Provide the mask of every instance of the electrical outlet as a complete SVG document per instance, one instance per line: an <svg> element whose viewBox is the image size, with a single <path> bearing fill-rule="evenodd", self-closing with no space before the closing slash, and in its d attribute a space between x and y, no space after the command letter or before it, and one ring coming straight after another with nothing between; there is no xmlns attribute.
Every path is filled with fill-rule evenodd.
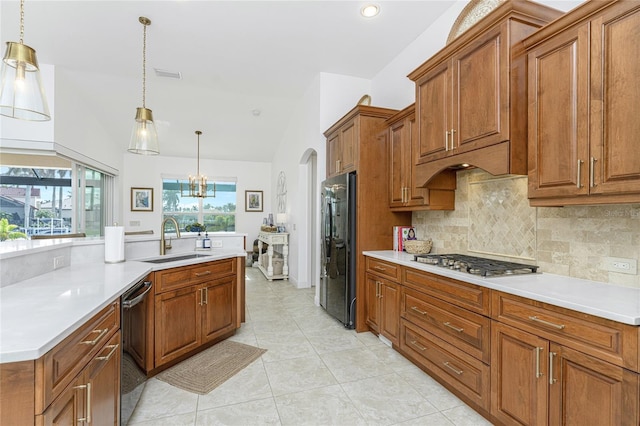
<svg viewBox="0 0 640 426"><path fill-rule="evenodd" d="M137 221L129 221L129 225L133 227L135 226L137 226L135 227L140 226L140 221L135 220Z"/></svg>
<svg viewBox="0 0 640 426"><path fill-rule="evenodd" d="M636 275L637 273L637 259L621 258L608 257L604 260L606 268L605 269L609 271L614 272Z"/></svg>
<svg viewBox="0 0 640 426"><path fill-rule="evenodd" d="M64 256L57 256L53 258L53 270L58 269L64 266Z"/></svg>
<svg viewBox="0 0 640 426"><path fill-rule="evenodd" d="M223 246L223 241L221 240L213 240L211 241L212 245L212 248L222 248Z"/></svg>

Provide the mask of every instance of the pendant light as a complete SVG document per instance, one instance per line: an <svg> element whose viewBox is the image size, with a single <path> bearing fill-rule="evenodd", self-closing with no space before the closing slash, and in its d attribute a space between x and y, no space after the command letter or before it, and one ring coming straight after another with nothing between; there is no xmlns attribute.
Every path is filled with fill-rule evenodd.
<svg viewBox="0 0 640 426"><path fill-rule="evenodd" d="M24 0L20 1L20 42L7 42L7 48L2 62L0 96L0 115L12 118L33 121L47 121L51 119L49 110L41 79L35 50L23 43L24 33Z"/></svg>
<svg viewBox="0 0 640 426"><path fill-rule="evenodd" d="M200 146L200 136L202 132L196 129L195 133L197 136L197 168L196 175L194 176L189 175L188 191L187 189L186 193L183 189L182 184L180 185L181 197L205 198L209 196L215 197L216 188L215 187L215 181L213 187L213 195L207 194L207 177L200 174L199 162Z"/></svg>
<svg viewBox="0 0 640 426"><path fill-rule="evenodd" d="M159 149L157 133L151 110L146 107L146 29L151 23L150 19L143 17L139 17L139 21L143 26L143 48L142 99L142 107L137 108L134 126L128 151L136 154L151 155L159 154Z"/></svg>

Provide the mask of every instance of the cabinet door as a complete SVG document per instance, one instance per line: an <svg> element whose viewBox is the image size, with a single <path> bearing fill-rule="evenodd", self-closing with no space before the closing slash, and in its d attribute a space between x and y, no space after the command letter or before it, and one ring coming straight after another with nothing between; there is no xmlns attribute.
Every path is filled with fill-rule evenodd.
<svg viewBox="0 0 640 426"><path fill-rule="evenodd" d="M90 363L85 374L86 380L90 387L89 389L90 401L87 405L90 415L90 419L89 423L93 425L117 425L120 417L120 371L121 359L120 332L118 332L102 349L98 354Z"/></svg>
<svg viewBox="0 0 640 426"><path fill-rule="evenodd" d="M383 281L380 286L380 333L396 345L400 344L399 343L400 323L400 295L399 286L393 282Z"/></svg>
<svg viewBox="0 0 640 426"><path fill-rule="evenodd" d="M640 44L640 6L637 2L615 5L592 23L591 78L592 111L591 132L591 159L595 174L593 178L591 192L602 194L640 192L640 149L638 149L638 135L640 135L640 121L637 116L640 109L640 85L637 80L640 73L640 64L638 48Z"/></svg>
<svg viewBox="0 0 640 426"><path fill-rule="evenodd" d="M549 425L582 425L617 426L638 424L638 413L639 395L637 374L593 357L557 344L551 344L549 363L551 367L549 372L550 402Z"/></svg>
<svg viewBox="0 0 640 426"><path fill-rule="evenodd" d="M235 276L230 276L205 283L201 290L203 293L203 314L202 318L203 324L203 343L214 339L235 328Z"/></svg>
<svg viewBox="0 0 640 426"><path fill-rule="evenodd" d="M338 173L344 173L356 170L357 155L358 145L357 147L358 139L359 127L357 119L354 119L343 126L340 130L341 157L339 166Z"/></svg>
<svg viewBox="0 0 640 426"><path fill-rule="evenodd" d="M510 49L508 37L507 24L503 23L476 40L473 44L463 50L453 58L453 108L452 127L450 136L453 153L459 153L505 141L510 139L509 116L509 61Z"/></svg>
<svg viewBox="0 0 640 426"><path fill-rule="evenodd" d="M371 330L377 333L379 332L379 305L380 287L381 283L380 279L373 275L367 273L366 278L366 312L366 322Z"/></svg>
<svg viewBox="0 0 640 426"><path fill-rule="evenodd" d="M83 375L71 382L69 386L56 398L42 415L36 416L35 425L56 426L65 426L83 424L86 420L86 403L87 389L86 385L83 381Z"/></svg>
<svg viewBox="0 0 640 426"><path fill-rule="evenodd" d="M188 288L164 293L156 296L155 303L155 364L156 368L198 347L201 342L201 294L199 286L193 286Z"/></svg>
<svg viewBox="0 0 640 426"><path fill-rule="evenodd" d="M327 138L327 178L338 174L340 170L340 162L342 155L342 148L340 138L340 132L336 131Z"/></svg>
<svg viewBox="0 0 640 426"><path fill-rule="evenodd" d="M504 424L541 425L547 424L548 379L548 341L539 337L493 321L491 327L492 338L491 375L491 414Z"/></svg>
<svg viewBox="0 0 640 426"><path fill-rule="evenodd" d="M390 208L404 206L405 202L407 182L406 181L406 173L407 171L405 163L406 141L406 123L404 120L392 125L389 130L389 153L390 175Z"/></svg>
<svg viewBox="0 0 640 426"><path fill-rule="evenodd" d="M588 140L589 136L588 121L588 64L589 28L587 23L563 33L538 46L528 54L528 67L529 125L528 129L529 169L529 198L579 195L588 193Z"/></svg>
<svg viewBox="0 0 640 426"><path fill-rule="evenodd" d="M416 82L416 114L419 123L418 132L419 139L417 157L418 164L445 157L448 153L450 148L449 132L452 127L450 117L452 109L451 102L452 93L451 86L450 62L446 61L432 70Z"/></svg>

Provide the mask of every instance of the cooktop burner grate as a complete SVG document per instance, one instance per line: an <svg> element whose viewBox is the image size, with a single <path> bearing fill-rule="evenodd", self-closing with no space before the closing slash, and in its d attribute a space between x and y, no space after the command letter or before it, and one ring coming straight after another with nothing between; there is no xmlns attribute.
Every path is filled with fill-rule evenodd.
<svg viewBox="0 0 640 426"><path fill-rule="evenodd" d="M418 262L447 268L485 277L526 274L537 272L538 266L489 259L472 256L456 254L419 254L414 256L414 260Z"/></svg>

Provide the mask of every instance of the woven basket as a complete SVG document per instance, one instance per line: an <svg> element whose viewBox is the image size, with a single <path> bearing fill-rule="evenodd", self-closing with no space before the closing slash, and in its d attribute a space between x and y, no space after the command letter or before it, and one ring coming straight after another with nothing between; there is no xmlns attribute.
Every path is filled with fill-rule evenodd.
<svg viewBox="0 0 640 426"><path fill-rule="evenodd" d="M404 248L408 254L425 254L430 252L432 247L432 240L405 240L404 243Z"/></svg>

